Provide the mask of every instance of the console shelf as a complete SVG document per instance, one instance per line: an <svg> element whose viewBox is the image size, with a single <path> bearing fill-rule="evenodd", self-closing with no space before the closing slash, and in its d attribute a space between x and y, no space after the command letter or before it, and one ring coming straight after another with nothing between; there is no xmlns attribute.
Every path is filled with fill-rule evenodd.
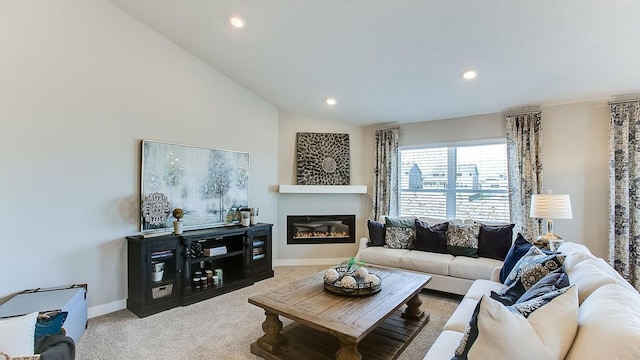
<svg viewBox="0 0 640 360"><path fill-rule="evenodd" d="M237 225L190 231L177 235L172 234L148 238L137 236L128 236L128 291L127 308L138 316L143 317L175 307L187 305L251 285L255 282L273 276L272 261L272 225L260 223L247 227ZM213 278L206 279L208 270L212 273L222 274L222 278L214 284ZM207 256L207 249L211 249L211 256ZM196 275L201 281L195 281ZM158 269L164 269L159 274Z"/></svg>

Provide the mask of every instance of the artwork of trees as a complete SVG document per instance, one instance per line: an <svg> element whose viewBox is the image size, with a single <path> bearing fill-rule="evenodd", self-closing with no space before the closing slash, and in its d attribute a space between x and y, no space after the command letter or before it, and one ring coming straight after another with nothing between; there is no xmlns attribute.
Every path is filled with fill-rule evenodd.
<svg viewBox="0 0 640 360"><path fill-rule="evenodd" d="M142 144L142 199L147 194L159 191L168 197L171 209L179 207L184 210L183 226L194 228L237 221L236 214L238 208L248 206L249 153L156 142L144 140ZM141 231L171 226L171 219L158 226L149 226L142 218Z"/></svg>

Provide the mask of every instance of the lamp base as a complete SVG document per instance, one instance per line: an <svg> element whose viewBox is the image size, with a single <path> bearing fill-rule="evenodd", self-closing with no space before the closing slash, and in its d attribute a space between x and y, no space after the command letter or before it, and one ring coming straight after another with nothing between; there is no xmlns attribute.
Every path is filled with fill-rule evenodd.
<svg viewBox="0 0 640 360"><path fill-rule="evenodd" d="M551 250L550 247L550 241L553 241L557 243L558 241L562 242L563 240L561 237L551 232L547 232L546 234L538 236L535 240L534 245L540 248L549 249Z"/></svg>

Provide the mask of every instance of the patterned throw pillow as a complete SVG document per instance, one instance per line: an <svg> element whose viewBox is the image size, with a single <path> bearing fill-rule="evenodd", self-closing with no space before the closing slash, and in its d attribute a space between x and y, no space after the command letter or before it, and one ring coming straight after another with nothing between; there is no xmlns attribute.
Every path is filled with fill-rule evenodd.
<svg viewBox="0 0 640 360"><path fill-rule="evenodd" d="M477 305L466 330L451 360L500 359L536 360L541 359L564 359L574 340L578 326L578 307L577 290L575 286L569 286L519 304L515 306L505 306L485 295L481 299ZM521 341L511 341L517 338Z"/></svg>
<svg viewBox="0 0 640 360"><path fill-rule="evenodd" d="M385 217L385 247L396 249L408 249L412 248L415 237L415 217Z"/></svg>
<svg viewBox="0 0 640 360"><path fill-rule="evenodd" d="M480 228L480 223L468 224L464 224L458 225L450 221L447 232L447 252L452 255L459 256L478 257L478 239Z"/></svg>
<svg viewBox="0 0 640 360"><path fill-rule="evenodd" d="M520 303L528 301L534 298L536 298L560 289L568 287L570 283L568 276L564 271L564 268L560 268L548 274L530 288L521 296L517 299L516 303Z"/></svg>
<svg viewBox="0 0 640 360"><path fill-rule="evenodd" d="M525 290L529 289L536 283L551 272L562 267L565 259L565 255L555 253L549 255L544 253L533 245L528 251L515 265L505 280L504 284L508 286L518 281L521 282Z"/></svg>
<svg viewBox="0 0 640 360"><path fill-rule="evenodd" d="M491 291L490 296L491 298L500 302L507 306L527 301L553 291L566 287L570 285L568 277L563 268L558 268L545 276L531 287L527 290L525 290L523 284L519 280L508 286L506 286L499 292Z"/></svg>

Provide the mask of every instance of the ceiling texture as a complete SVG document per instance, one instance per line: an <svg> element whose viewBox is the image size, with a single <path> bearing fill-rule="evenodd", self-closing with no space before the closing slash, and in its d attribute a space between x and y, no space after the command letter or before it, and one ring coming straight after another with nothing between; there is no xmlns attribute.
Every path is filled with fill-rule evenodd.
<svg viewBox="0 0 640 360"><path fill-rule="evenodd" d="M606 99L640 92L640 0L297 0L109 0L121 9L282 111L320 119L341 121L356 125L415 122L501 112L529 106L543 106ZM231 15L243 16L247 25L241 29L232 28L227 21ZM463 69L477 69L478 77L472 81L462 79ZM338 103L331 107L324 102L327 97L335 97Z"/></svg>

